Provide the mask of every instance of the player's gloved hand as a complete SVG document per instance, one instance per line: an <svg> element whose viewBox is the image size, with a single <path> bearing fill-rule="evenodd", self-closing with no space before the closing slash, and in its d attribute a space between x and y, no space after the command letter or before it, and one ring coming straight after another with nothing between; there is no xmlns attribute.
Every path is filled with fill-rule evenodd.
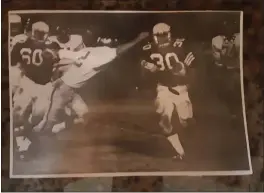
<svg viewBox="0 0 264 193"><path fill-rule="evenodd" d="M143 60L141 63L141 66L146 69L150 71L151 72L155 72L159 69L158 68L155 64L147 62L148 61Z"/></svg>

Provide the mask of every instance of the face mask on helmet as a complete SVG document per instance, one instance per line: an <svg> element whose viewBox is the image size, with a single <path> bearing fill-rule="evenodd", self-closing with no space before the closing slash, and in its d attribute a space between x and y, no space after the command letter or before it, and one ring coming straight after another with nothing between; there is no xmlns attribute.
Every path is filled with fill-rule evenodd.
<svg viewBox="0 0 264 193"><path fill-rule="evenodd" d="M58 36L57 34L58 40L62 43L66 43L68 42L70 38L69 33L69 29L65 28L57 27L57 32Z"/></svg>
<svg viewBox="0 0 264 193"><path fill-rule="evenodd" d="M33 24L32 27L32 38L33 38L41 42L45 41L47 39L49 31L49 27L46 23L42 22L37 22Z"/></svg>
<svg viewBox="0 0 264 193"><path fill-rule="evenodd" d="M158 23L160 24L156 24L153 29L153 38L155 43L160 47L165 47L169 45L170 45L171 41L171 39L170 26L164 23Z"/></svg>

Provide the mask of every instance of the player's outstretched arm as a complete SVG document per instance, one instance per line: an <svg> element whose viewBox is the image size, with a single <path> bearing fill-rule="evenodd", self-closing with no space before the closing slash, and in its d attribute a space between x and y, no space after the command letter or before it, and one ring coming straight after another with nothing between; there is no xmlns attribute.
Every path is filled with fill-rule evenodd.
<svg viewBox="0 0 264 193"><path fill-rule="evenodd" d="M66 59L77 60L80 56L79 52L69 51L71 50L68 50L62 49L58 51L59 60L60 59Z"/></svg>
<svg viewBox="0 0 264 193"><path fill-rule="evenodd" d="M122 54L128 50L133 47L138 43L150 35L149 34L148 32L143 32L139 34L135 39L130 42L126 43L122 45L118 46L116 51L117 55L121 55Z"/></svg>

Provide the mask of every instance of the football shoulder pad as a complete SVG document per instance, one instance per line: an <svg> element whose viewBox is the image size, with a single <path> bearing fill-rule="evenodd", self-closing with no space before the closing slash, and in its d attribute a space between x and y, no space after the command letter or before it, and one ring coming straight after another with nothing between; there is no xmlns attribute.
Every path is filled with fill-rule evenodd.
<svg viewBox="0 0 264 193"><path fill-rule="evenodd" d="M83 39L81 35L73 34L74 35L70 35L69 45L67 45L71 47L69 48L75 51L78 51L82 49L83 47L84 49L84 44Z"/></svg>
<svg viewBox="0 0 264 193"><path fill-rule="evenodd" d="M77 43L75 44L79 44L83 43L83 39L81 35L73 34L74 35L70 35L70 41L75 42Z"/></svg>

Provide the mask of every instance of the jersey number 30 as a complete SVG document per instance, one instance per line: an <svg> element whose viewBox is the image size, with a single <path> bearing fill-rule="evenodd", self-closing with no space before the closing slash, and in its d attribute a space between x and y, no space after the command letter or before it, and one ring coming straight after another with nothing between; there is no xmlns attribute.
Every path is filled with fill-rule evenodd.
<svg viewBox="0 0 264 193"><path fill-rule="evenodd" d="M169 70L173 68L171 64L171 62L175 63L179 63L179 64L181 63L178 58L178 56L174 53L167 53L164 57L160 54L158 53L154 53L150 55L150 57L151 59L156 61L156 63L158 66L160 71L164 71L167 67Z"/></svg>
<svg viewBox="0 0 264 193"><path fill-rule="evenodd" d="M43 60L42 54L42 50L40 49L36 49L32 51L32 49L28 48L22 48L20 52L20 53L22 57L23 61L25 61L27 65L32 64L38 66L42 64Z"/></svg>

